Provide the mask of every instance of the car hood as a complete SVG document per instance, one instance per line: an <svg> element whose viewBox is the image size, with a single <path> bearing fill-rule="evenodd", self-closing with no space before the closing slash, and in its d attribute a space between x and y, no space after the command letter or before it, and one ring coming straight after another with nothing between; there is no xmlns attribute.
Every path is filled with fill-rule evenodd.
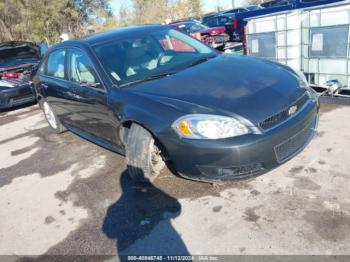
<svg viewBox="0 0 350 262"><path fill-rule="evenodd" d="M199 33L203 34L207 34L214 35L225 33L226 30L225 27L211 27L213 28L208 28L200 30Z"/></svg>
<svg viewBox="0 0 350 262"><path fill-rule="evenodd" d="M303 88L299 88L297 77L288 67L266 60L243 56L227 54L222 54L203 63L186 69L175 74L155 80L139 84L129 88L130 91L176 108L187 113L207 113L228 115L230 116L239 115L249 120L255 124L288 107L307 91Z"/></svg>

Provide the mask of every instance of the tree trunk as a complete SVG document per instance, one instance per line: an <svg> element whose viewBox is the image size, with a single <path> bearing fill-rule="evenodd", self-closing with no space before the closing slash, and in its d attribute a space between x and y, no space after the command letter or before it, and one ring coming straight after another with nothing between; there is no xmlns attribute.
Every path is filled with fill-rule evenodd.
<svg viewBox="0 0 350 262"><path fill-rule="evenodd" d="M13 36L12 35L6 26L3 20L1 18L0 20L0 25L2 28L5 35L4 34L4 39L7 39L12 41L13 40Z"/></svg>

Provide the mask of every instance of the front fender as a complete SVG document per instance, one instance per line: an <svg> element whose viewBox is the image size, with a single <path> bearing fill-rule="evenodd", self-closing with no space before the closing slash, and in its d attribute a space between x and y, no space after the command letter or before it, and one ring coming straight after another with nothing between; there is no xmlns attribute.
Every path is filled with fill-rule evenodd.
<svg viewBox="0 0 350 262"><path fill-rule="evenodd" d="M113 92L110 96L110 107L113 111L115 117L119 123L119 126L125 126L125 123L136 123L142 126L151 132L154 136L158 138L162 136L162 134L172 131L171 124L184 113L173 107L163 103L156 99L152 99L137 93L129 90L122 90L120 89Z"/></svg>

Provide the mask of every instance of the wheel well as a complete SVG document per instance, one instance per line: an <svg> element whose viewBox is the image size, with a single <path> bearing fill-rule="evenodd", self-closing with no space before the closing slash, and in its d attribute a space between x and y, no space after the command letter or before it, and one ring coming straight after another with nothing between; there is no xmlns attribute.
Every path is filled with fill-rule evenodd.
<svg viewBox="0 0 350 262"><path fill-rule="evenodd" d="M121 125L122 128L120 130L120 138L124 146L125 147L127 139L129 133L129 129L130 129L132 124L136 124L141 126L149 132L152 136L155 141L155 144L158 146L162 153L162 156L165 161L170 161L169 156L166 149L159 139L157 138L153 132L143 125L135 121L128 120L128 121L123 122Z"/></svg>

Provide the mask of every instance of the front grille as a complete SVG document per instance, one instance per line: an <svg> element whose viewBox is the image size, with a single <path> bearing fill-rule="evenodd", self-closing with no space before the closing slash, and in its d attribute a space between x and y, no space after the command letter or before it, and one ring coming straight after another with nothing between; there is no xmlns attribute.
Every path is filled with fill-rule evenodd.
<svg viewBox="0 0 350 262"><path fill-rule="evenodd" d="M253 176L258 174L264 171L264 167L262 163L251 163L253 164L249 164L240 166L235 166L222 168L213 166L198 166L199 170L201 171L202 175L207 177L210 178L225 179L234 178L240 178Z"/></svg>
<svg viewBox="0 0 350 262"><path fill-rule="evenodd" d="M276 156L278 162L281 163L287 160L294 155L300 151L310 139L314 132L315 120L308 125L308 126L298 133L292 137L282 143L278 145L274 148Z"/></svg>
<svg viewBox="0 0 350 262"><path fill-rule="evenodd" d="M284 121L290 117L289 110L292 106L297 106L297 110L295 113L301 109L304 104L308 101L309 97L308 97L307 93L303 93L305 94L296 101L289 106L283 110L272 116L267 118L261 122L259 124L260 127L265 130L273 127Z"/></svg>

